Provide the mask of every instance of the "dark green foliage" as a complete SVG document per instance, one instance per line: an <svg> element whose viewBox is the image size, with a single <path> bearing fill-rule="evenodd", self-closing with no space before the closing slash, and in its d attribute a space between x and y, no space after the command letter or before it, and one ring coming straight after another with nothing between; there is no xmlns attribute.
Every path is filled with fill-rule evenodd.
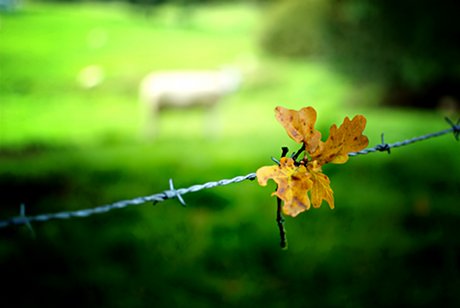
<svg viewBox="0 0 460 308"><path fill-rule="evenodd" d="M403 305L407 307L434 306L442 302L445 308L458 306L460 243L457 237L460 212L457 207L458 193L458 162L451 146L448 151L415 145L411 148L400 148L389 156L381 153L353 159L345 166L329 169L337 199L337 207L333 212L325 207L309 211L294 219L288 218L286 222L290 245L287 251L281 251L275 219L276 204L257 183L247 182L184 196L188 203L187 209L182 207L175 200L152 206L132 207L86 218L33 224L37 238L33 240L25 227L2 229L0 235L1 276L9 282L3 288L3 302L14 302L17 306L46 305L138 307L191 305L196 306L308 306L358 307ZM41 157L28 156L9 161L23 165L27 173L17 172L14 185L5 175L0 178L1 187L8 187L10 197L3 203L11 208L21 200L25 192L34 196L27 209L32 213L78 208L109 201L121 196L133 196L147 191L156 192L162 190L161 174L167 174L171 166L151 162L143 165L145 170L157 170L154 178L125 167L126 158L121 147L116 147L105 153L106 161L111 163L95 164L98 160L89 158L84 150L61 151L67 162L59 168L52 165L57 153L42 152ZM222 165L215 171L201 171L202 178L231 173L231 169ZM2 174L12 169L2 164ZM145 149L135 156L150 155ZM426 157L431 157L436 164L427 162ZM47 186L57 189L37 189ZM69 305L67 299L76 297Z"/></svg>
<svg viewBox="0 0 460 308"><path fill-rule="evenodd" d="M437 1L384 1L354 0L304 1L292 0L279 3L274 17L270 17L263 38L263 46L269 51L275 54L307 58L320 58L328 60L332 66L358 81L382 82L388 86L391 93L387 100L396 104L426 106L435 106L444 97L450 96L458 100L460 96L457 90L460 84L460 65L455 60L460 50L459 40L460 30L457 21L458 2L449 0Z"/></svg>
<svg viewBox="0 0 460 308"><path fill-rule="evenodd" d="M325 21L325 16L327 3L320 1L311 0L307 1L290 1L282 2L267 14L265 29L261 38L261 43L264 48L270 52L276 54L289 57L318 57L323 51L324 47L322 42L324 33L321 30L322 25Z"/></svg>

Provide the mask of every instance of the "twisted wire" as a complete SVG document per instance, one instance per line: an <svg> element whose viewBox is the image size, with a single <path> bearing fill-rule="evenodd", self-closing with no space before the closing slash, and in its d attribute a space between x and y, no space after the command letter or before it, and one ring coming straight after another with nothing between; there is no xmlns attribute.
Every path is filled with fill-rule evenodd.
<svg viewBox="0 0 460 308"><path fill-rule="evenodd" d="M382 143L374 147L355 152L350 152L348 155L351 157L359 155L363 155L375 152L379 152L386 151L390 154L390 149L408 145L417 142L426 140L432 138L438 137L446 134L453 133L456 139L458 140L459 133L460 131L460 127L459 123L455 124L448 120L452 127L441 131L427 134L420 136L389 144L383 142L383 133L382 136Z"/></svg>
<svg viewBox="0 0 460 308"><path fill-rule="evenodd" d="M139 205L149 202L153 202L155 203L162 202L168 199L177 198L182 198L181 196L185 194L202 190L244 181L245 180L253 180L257 177L255 173L251 173L244 176L239 176L229 179L224 179L217 181L213 181L202 184L196 184L186 188L174 189L170 180L170 189L153 195L139 197L132 199L119 201L114 203L91 208L73 211L66 211L55 213L42 214L33 216L26 216L22 205L20 215L9 219L0 221L0 228L9 227L7 226L27 224L29 227L31 222L43 222L55 219L68 219L76 217L87 217L92 215L105 213L115 209L120 209L128 206Z"/></svg>
<svg viewBox="0 0 460 308"><path fill-rule="evenodd" d="M240 182L247 180L254 180L257 174L253 172L243 176L239 176L229 179L224 179L217 181L212 181L202 184L198 184L185 188L175 189L171 178L170 181L170 189L156 194L121 201L92 208L72 211L67 211L29 216L25 215L25 207L21 204L20 215L6 220L0 220L0 228L16 225L26 225L31 229L30 222L43 222L55 219L68 219L76 217L87 217L92 215L105 213L115 209L120 209L129 206L140 205L149 202L157 203L162 202L168 199L177 198L185 206L185 202L182 196L188 193L197 192L204 189L208 189ZM365 155L370 153L386 151L389 153L391 148L395 148L408 145L417 142L444 135L453 132L456 139L459 140L460 128L460 120L455 124L448 119L446 119L451 126L451 128L436 132L389 144L385 143L382 136L382 143L374 147L365 149L357 152L349 152L349 156Z"/></svg>

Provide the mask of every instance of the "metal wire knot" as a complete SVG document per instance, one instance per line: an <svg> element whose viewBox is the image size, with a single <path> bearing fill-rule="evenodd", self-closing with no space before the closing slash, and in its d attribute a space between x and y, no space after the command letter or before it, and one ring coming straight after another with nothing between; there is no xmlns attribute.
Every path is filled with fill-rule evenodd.
<svg viewBox="0 0 460 308"><path fill-rule="evenodd" d="M376 146L376 150L380 151L382 152L387 151L388 154L391 154L391 146L387 143L385 143L384 138L384 133L382 133L381 136L381 144L380 144Z"/></svg>
<svg viewBox="0 0 460 308"><path fill-rule="evenodd" d="M166 197L166 198L170 199L173 198L177 198L181 204L182 204L185 208L186 204L180 193L174 188L174 186L172 178L169 179L170 190L165 191L164 193Z"/></svg>
<svg viewBox="0 0 460 308"><path fill-rule="evenodd" d="M450 119L447 117L445 117L445 120L451 125L454 136L457 141L459 140L460 130L460 119L458 119L456 124Z"/></svg>

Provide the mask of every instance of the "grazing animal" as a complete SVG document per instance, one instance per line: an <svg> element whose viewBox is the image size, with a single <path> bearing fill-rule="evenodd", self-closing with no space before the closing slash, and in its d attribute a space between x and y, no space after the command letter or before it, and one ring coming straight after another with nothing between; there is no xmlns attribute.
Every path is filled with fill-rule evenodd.
<svg viewBox="0 0 460 308"><path fill-rule="evenodd" d="M158 116L161 110L168 108L188 108L197 106L202 107L212 113L224 96L234 92L239 88L241 81L241 75L238 70L231 68L220 69L222 70L182 71L175 71L155 72L148 75L143 79L140 85L140 98L144 120L145 131L148 137L152 137L157 134L158 126ZM210 134L209 130L215 130L214 126L208 125L207 129Z"/></svg>

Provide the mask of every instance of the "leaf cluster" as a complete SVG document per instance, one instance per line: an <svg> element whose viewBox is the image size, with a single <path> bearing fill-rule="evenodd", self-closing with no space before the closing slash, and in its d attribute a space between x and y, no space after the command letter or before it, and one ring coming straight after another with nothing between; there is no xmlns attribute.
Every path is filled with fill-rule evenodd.
<svg viewBox="0 0 460 308"><path fill-rule="evenodd" d="M265 186L270 178L277 183L277 190L272 194L284 201L283 212L287 215L294 217L300 213L309 209L311 205L316 208L320 207L324 199L329 204L330 208L334 208L333 192L330 186L330 180L322 171L322 166L328 163L342 164L348 161L348 153L364 149L368 144L368 138L362 134L366 124L365 116L357 115L351 121L347 116L338 128L335 124L331 126L328 138L323 142L319 131L315 129L317 114L313 107L305 107L298 111L276 106L275 117L285 129L288 135L296 142L302 144L301 149L290 157L281 157L279 165L260 167L256 173L259 184Z"/></svg>

